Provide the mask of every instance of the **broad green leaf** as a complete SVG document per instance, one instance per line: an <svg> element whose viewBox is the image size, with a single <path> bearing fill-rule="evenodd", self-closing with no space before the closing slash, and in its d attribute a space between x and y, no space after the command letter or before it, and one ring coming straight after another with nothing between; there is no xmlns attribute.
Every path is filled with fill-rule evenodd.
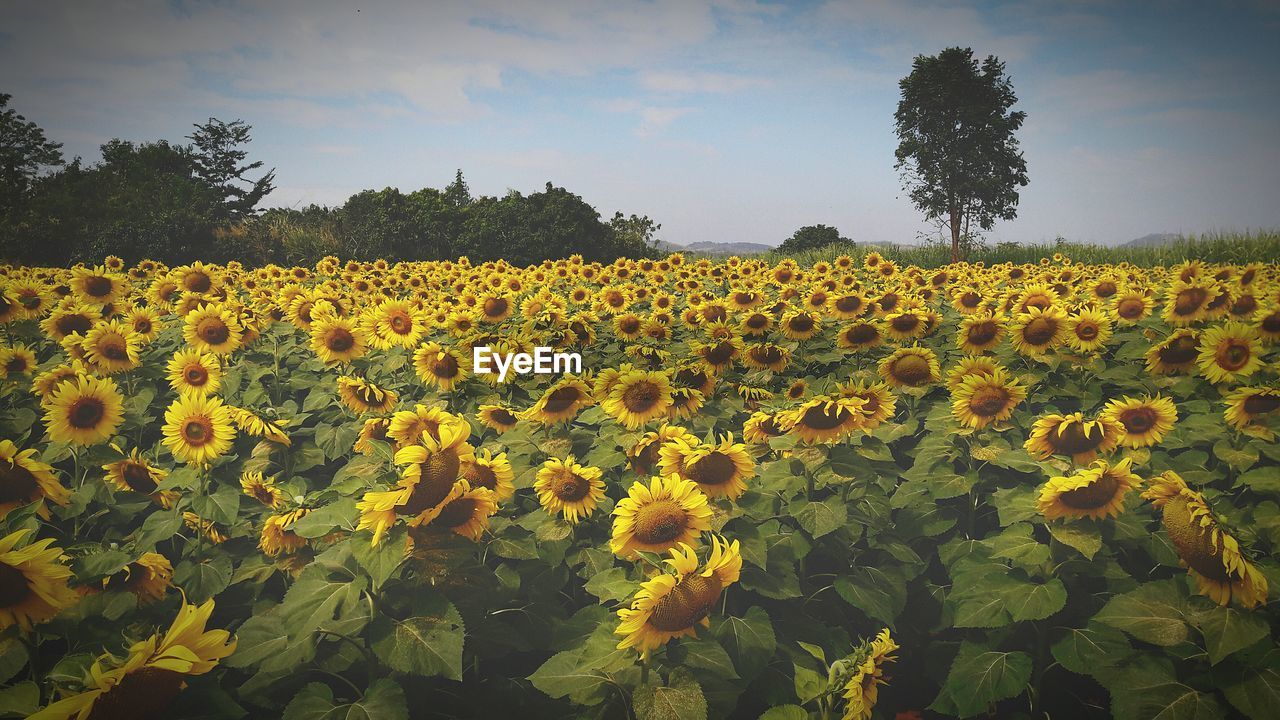
<svg viewBox="0 0 1280 720"><path fill-rule="evenodd" d="M1274 494L1280 494L1280 469L1273 465L1268 465L1256 468L1240 474L1236 483L1245 485L1255 492Z"/></svg>
<svg viewBox="0 0 1280 720"><path fill-rule="evenodd" d="M707 716L707 704L701 688L693 677L684 669L677 669L672 674L669 684L665 686L644 685L635 690L632 697L634 707L638 720L705 720Z"/></svg>
<svg viewBox="0 0 1280 720"><path fill-rule="evenodd" d="M1093 559L1094 555L1101 549L1102 541L1100 530L1096 524L1088 521L1079 520L1067 522L1051 522L1046 524L1053 538L1059 542L1076 550L1089 559Z"/></svg>
<svg viewBox="0 0 1280 720"><path fill-rule="evenodd" d="M1029 568L1045 563L1050 558L1050 548L1034 538L1031 526L1024 523L1019 523L1010 526L1000 533L985 542L991 547L993 556L1010 560L1020 567Z"/></svg>
<svg viewBox="0 0 1280 720"><path fill-rule="evenodd" d="M291 531L302 537L310 539L322 537L337 529L354 530L358 515L355 498L340 498L335 501L322 507L313 510L298 520L290 527Z"/></svg>
<svg viewBox="0 0 1280 720"><path fill-rule="evenodd" d="M1032 658L1024 652L1003 652L991 649L981 644L965 641L952 664L941 693L947 696L961 718L972 717L986 712L991 703L1015 696L1023 692L1031 676Z"/></svg>
<svg viewBox="0 0 1280 720"><path fill-rule="evenodd" d="M1247 444L1241 448L1235 448L1230 441L1224 438L1216 442L1213 447L1213 454L1220 460L1236 470L1246 470L1254 465L1259 460L1259 452L1257 448Z"/></svg>
<svg viewBox="0 0 1280 720"><path fill-rule="evenodd" d="M711 676L735 681L738 677L732 660L721 644L711 637L694 639L683 639L678 643L668 646L668 652L673 661L695 670L703 671ZM617 639L612 634L609 639Z"/></svg>
<svg viewBox="0 0 1280 720"><path fill-rule="evenodd" d="M580 650L559 652L545 662L528 678L534 686L549 696L555 698L573 697L578 702L602 701L608 689L609 676L591 666L580 666L579 661Z"/></svg>
<svg viewBox="0 0 1280 720"><path fill-rule="evenodd" d="M584 587L588 592L604 601L620 601L625 599L638 589L639 584L628 579L624 568L618 567L613 567L595 575L585 583Z"/></svg>
<svg viewBox="0 0 1280 720"><path fill-rule="evenodd" d="M807 703L821 694L826 687L828 679L826 674L821 671L813 660L807 660L807 664L803 662L797 662L793 664L794 688L798 699L803 703Z"/></svg>
<svg viewBox="0 0 1280 720"><path fill-rule="evenodd" d="M1145 583L1136 590L1114 597L1094 616L1095 620L1124 631L1137 639L1166 647L1175 645L1187 639L1188 631L1184 609L1186 601L1173 580Z"/></svg>
<svg viewBox="0 0 1280 720"><path fill-rule="evenodd" d="M1251 720L1271 720L1280 706L1280 663L1274 662L1263 666L1243 668L1230 674L1230 679L1221 686L1230 704Z"/></svg>
<svg viewBox="0 0 1280 720"><path fill-rule="evenodd" d="M170 510L156 510L147 516L137 534L134 544L135 548L139 553L153 550L157 543L170 539L182 529L183 523L181 516Z"/></svg>
<svg viewBox="0 0 1280 720"><path fill-rule="evenodd" d="M848 575L837 577L834 582L835 589L842 599L866 613L869 617L880 620L892 626L898 615L904 609L907 598L906 580L896 568L882 569L873 565L863 565L853 568Z"/></svg>
<svg viewBox="0 0 1280 720"><path fill-rule="evenodd" d="M21 717L26 717L33 714L40 706L40 688L34 681L25 681L0 689L0 715L15 715Z"/></svg>
<svg viewBox="0 0 1280 720"><path fill-rule="evenodd" d="M1242 611L1233 607L1222 607L1214 606L1191 613L1189 620L1201 633L1212 664L1217 664L1230 655L1246 648L1270 636L1270 628L1264 616L1254 611Z"/></svg>
<svg viewBox="0 0 1280 720"><path fill-rule="evenodd" d="M373 681L361 699L345 702L335 701L332 688L322 683L309 683L297 694L285 709L282 720L407 720L409 716L408 706L401 686L393 680L384 678Z"/></svg>
<svg viewBox="0 0 1280 720"><path fill-rule="evenodd" d="M231 558L223 554L204 562L184 561L174 568L173 582L183 589L189 602L198 604L221 593L230 583L232 572Z"/></svg>
<svg viewBox="0 0 1280 720"><path fill-rule="evenodd" d="M73 565L76 577L82 582L112 575L126 566L132 559L129 554L118 550L106 550L79 557Z"/></svg>
<svg viewBox="0 0 1280 720"><path fill-rule="evenodd" d="M1168 659L1140 655L1131 663L1099 679L1111 694L1111 710L1116 720L1219 720L1225 716L1224 709L1212 695L1200 691L1180 681Z"/></svg>
<svg viewBox="0 0 1280 720"><path fill-rule="evenodd" d="M1034 487L1021 485L1011 488L995 490L991 497L991 504L995 506L998 513L1000 525L1005 526L1039 517L1040 514L1036 506L1037 491Z"/></svg>
<svg viewBox="0 0 1280 720"><path fill-rule="evenodd" d="M203 518L224 525L231 525L235 523L242 495L240 490L229 485L223 485L213 492L206 495L197 495L191 499L191 510Z"/></svg>
<svg viewBox="0 0 1280 720"><path fill-rule="evenodd" d="M803 707L796 705L782 705L770 708L760 715L758 720L809 720L809 714Z"/></svg>
<svg viewBox="0 0 1280 720"><path fill-rule="evenodd" d="M348 541L353 556L361 568L369 575L372 589L376 591L389 579L394 575L404 561L405 555L403 543L385 540L377 547L359 537Z"/></svg>
<svg viewBox="0 0 1280 720"><path fill-rule="evenodd" d="M26 645L16 637L1 637L0 642L0 684L8 682L12 678L27 664L29 657Z"/></svg>
<svg viewBox="0 0 1280 720"><path fill-rule="evenodd" d="M1080 629L1070 628L1066 630L1066 635L1052 646L1053 657L1067 670L1080 674L1095 676L1099 673L1106 673L1111 668L1127 659L1134 651L1127 638L1121 631L1099 623L1090 623L1086 628Z"/></svg>
<svg viewBox="0 0 1280 720"><path fill-rule="evenodd" d="M433 600L427 604L434 612L391 622L391 629L373 640L372 646L377 656L393 670L425 676L440 676L457 681L461 681L464 637L464 623L456 608L442 596L433 596Z"/></svg>
<svg viewBox="0 0 1280 720"><path fill-rule="evenodd" d="M845 524L847 517L847 507L836 498L829 498L825 500L814 501L798 500L789 506L792 515L804 530L816 539L836 530Z"/></svg>
<svg viewBox="0 0 1280 720"><path fill-rule="evenodd" d="M1067 591L1061 580L1054 578L1043 584L1030 583L1027 589L1023 592L1006 597L1006 607L1015 621L1043 620L1058 612L1066 605Z"/></svg>
<svg viewBox="0 0 1280 720"><path fill-rule="evenodd" d="M767 613L760 607L753 605L742 618L731 616L724 617L715 628L715 636L724 647L733 661L739 675L745 680L750 680L760 673L772 657L776 648L776 641L772 623Z"/></svg>

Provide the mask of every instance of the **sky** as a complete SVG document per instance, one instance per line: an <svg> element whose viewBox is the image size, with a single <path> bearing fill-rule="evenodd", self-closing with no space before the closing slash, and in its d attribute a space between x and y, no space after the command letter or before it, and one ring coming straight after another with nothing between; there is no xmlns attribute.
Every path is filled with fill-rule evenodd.
<svg viewBox="0 0 1280 720"><path fill-rule="evenodd" d="M0 91L12 94L11 106L64 144L64 154L94 162L107 139L180 141L209 116L252 124L251 157L277 169L276 190L264 203L271 206L338 205L359 189L444 187L461 168L474 194L534 193L549 181L579 194L607 219L615 210L648 215L662 224L660 238L682 244L699 241L779 243L802 225L830 224L858 242L911 242L935 230L907 200L894 165L893 114L913 58L958 45L1004 60L1027 119L1019 134L1029 173L1016 220L998 223L988 241L1042 242L1056 237L1113 244L1154 232L1194 233L1280 227L1280 0L1118 2L1027 0L976 3L869 0L845 2L756 2L748 0L373 2L197 2L190 0L0 1Z"/></svg>

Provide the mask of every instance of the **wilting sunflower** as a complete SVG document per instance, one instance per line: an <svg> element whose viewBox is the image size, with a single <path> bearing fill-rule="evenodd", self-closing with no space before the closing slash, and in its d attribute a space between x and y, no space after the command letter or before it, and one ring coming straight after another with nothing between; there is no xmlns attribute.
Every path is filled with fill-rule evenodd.
<svg viewBox="0 0 1280 720"><path fill-rule="evenodd" d="M1072 475L1052 477L1042 486L1036 506L1048 521L1064 518L1088 518L1096 520L1116 516L1123 511L1124 497L1128 491L1141 486L1142 480L1131 471L1131 459L1127 458L1112 466L1105 460L1097 460L1089 467L1081 470Z"/></svg>
<svg viewBox="0 0 1280 720"><path fill-rule="evenodd" d="M984 312L966 315L961 319L956 335L956 346L964 353L970 355L979 355L989 351L998 346L1006 331L1003 318Z"/></svg>
<svg viewBox="0 0 1280 720"><path fill-rule="evenodd" d="M398 401L398 396L394 391L382 388L375 384L363 378L348 376L341 376L337 380L339 398L344 405L356 413L385 412L395 406Z"/></svg>
<svg viewBox="0 0 1280 720"><path fill-rule="evenodd" d="M179 492L172 490L160 490L157 486L167 478L168 472L162 468L156 466L143 456L138 448L134 448L124 457L119 460L103 465L102 469L105 473L104 480L119 490L136 492L150 497L152 501L168 510L179 497Z"/></svg>
<svg viewBox="0 0 1280 720"><path fill-rule="evenodd" d="M0 440L0 520L16 508L35 502L41 502L38 511L41 517L48 518L48 511L43 501L48 500L59 505L67 505L71 499L70 491L63 486L53 474L52 467L36 459L37 452L34 448L20 451L11 440Z"/></svg>
<svg viewBox="0 0 1280 720"><path fill-rule="evenodd" d="M885 665L897 660L892 653L900 648L892 639L888 629L883 629L872 642L866 643L834 668L833 674L839 677L847 673L842 696L846 703L842 720L869 720L878 701L878 690L880 685L888 684L885 678Z"/></svg>
<svg viewBox="0 0 1280 720"><path fill-rule="evenodd" d="M0 588L0 631L16 625L21 631L29 631L34 625L46 622L56 616L61 610L74 604L79 596L67 586L72 575L71 571L58 560L64 552L61 548L52 546L54 539L48 538L18 548L19 544L31 531L22 528L0 539L0 576L4 581Z"/></svg>
<svg viewBox="0 0 1280 720"><path fill-rule="evenodd" d="M674 388L672 392L672 403L667 412L667 419L682 419L691 417L699 412L706 400L704 394L699 390L688 388Z"/></svg>
<svg viewBox="0 0 1280 720"><path fill-rule="evenodd" d="M877 368L880 375L890 386L919 388L938 382L940 378L940 369L937 357L931 349L917 346L898 348L890 355L879 361Z"/></svg>
<svg viewBox="0 0 1280 720"><path fill-rule="evenodd" d="M220 544L228 540L226 533L213 521L203 518L192 512L187 511L182 513L182 518L185 526L191 530L203 536L213 544Z"/></svg>
<svg viewBox="0 0 1280 720"><path fill-rule="evenodd" d="M1039 460L1045 460L1055 454L1069 455L1075 463L1086 463L1094 460L1099 453L1108 453L1115 449L1123 432L1122 426L1108 417L1100 417L1095 420L1085 420L1082 413L1077 412L1069 415L1050 414L1036 421L1024 446L1028 453Z"/></svg>
<svg viewBox="0 0 1280 720"><path fill-rule="evenodd" d="M696 635L695 625L709 626L709 613L718 601L724 589L738 580L742 564L738 541L729 542L720 536L712 536L710 556L700 569L697 555L692 547L682 544L670 550L670 557L665 562L675 574L663 572L642 583L630 606L617 610L620 622L614 633L625 637L617 644L617 649L636 648L644 659L674 638Z"/></svg>
<svg viewBox="0 0 1280 720"><path fill-rule="evenodd" d="M548 388L534 405L519 414L520 419L534 420L546 425L554 425L569 421L583 409L594 404L590 389L584 381L574 377L565 377Z"/></svg>
<svg viewBox="0 0 1280 720"><path fill-rule="evenodd" d="M112 379L81 376L64 382L55 389L46 408L44 420L50 437L55 441L76 445L93 445L109 438L119 427L123 420L123 397Z"/></svg>
<svg viewBox="0 0 1280 720"><path fill-rule="evenodd" d="M766 444L770 438L779 437L787 433L787 429L780 424L778 414L758 411L745 421L742 432L743 441L753 444Z"/></svg>
<svg viewBox="0 0 1280 720"><path fill-rule="evenodd" d="M116 574L102 580L102 588L107 591L122 590L133 593L140 604L150 603L163 599L168 590L172 586L173 570L171 563L165 556L154 552L145 552L135 561L128 564Z"/></svg>
<svg viewBox="0 0 1280 720"><path fill-rule="evenodd" d="M422 345L416 349L413 357L415 372L423 382L445 392L451 391L461 381L466 378L470 370L470 357L453 348L446 348L435 342L430 342Z"/></svg>
<svg viewBox="0 0 1280 720"><path fill-rule="evenodd" d="M1267 601L1268 585L1266 578L1241 552L1238 541L1217 519L1202 494L1191 490L1176 472L1166 471L1152 480L1142 497L1151 500L1154 507L1162 510L1162 523L1181 560L1197 583L1199 592L1224 607L1234 598L1242 607L1252 608Z"/></svg>
<svg viewBox="0 0 1280 720"><path fill-rule="evenodd" d="M1262 367L1261 353L1255 329L1241 322L1229 322L1204 331L1200 337L1198 365L1202 374L1213 383L1222 383L1246 378Z"/></svg>
<svg viewBox="0 0 1280 720"><path fill-rule="evenodd" d="M331 314L322 316L311 325L310 332L310 342L312 349L320 360L326 364L347 363L364 355L367 350L367 344L363 333L352 319Z"/></svg>
<svg viewBox="0 0 1280 720"><path fill-rule="evenodd" d="M673 401L670 377L665 372L634 370L620 376L610 389L601 406L608 414L629 429L636 430L651 421L665 416Z"/></svg>
<svg viewBox="0 0 1280 720"><path fill-rule="evenodd" d="M237 317L235 312L219 303L203 303L184 317L184 337L187 343L199 351L220 355L230 354L240 347L243 337L244 329Z"/></svg>
<svg viewBox="0 0 1280 720"><path fill-rule="evenodd" d="M968 375L952 393L952 411L955 418L968 427L981 428L995 422L1003 422L1010 418L1015 407L1026 399L1026 389L1002 369L997 368L992 373Z"/></svg>
<svg viewBox="0 0 1280 720"><path fill-rule="evenodd" d="M478 409L477 418L482 424L495 430L498 434L502 434L515 427L520 419L511 410L501 405L493 404L482 404Z"/></svg>
<svg viewBox="0 0 1280 720"><path fill-rule="evenodd" d="M138 720L153 720L166 717L170 705L185 686L185 677L205 674L236 649L236 642L226 630L205 630L215 602L211 599L198 607L184 603L170 627L162 636L156 635L132 645L124 665L105 671L103 665L113 661L110 655L101 656L90 668L88 690L50 705L32 716L32 720L88 720L92 718L132 718Z"/></svg>
<svg viewBox="0 0 1280 720"><path fill-rule="evenodd" d="M167 364L167 376L170 386L180 394L210 395L217 392L221 384L222 370L216 355L203 353L193 348L185 348L177 351Z"/></svg>
<svg viewBox="0 0 1280 720"><path fill-rule="evenodd" d="M1127 397L1111 400L1103 409L1102 416L1114 421L1122 428L1122 434L1119 440L1120 445L1130 448L1150 447L1159 443L1177 420L1177 409L1172 399L1158 395L1154 398L1147 396L1138 399Z"/></svg>
<svg viewBox="0 0 1280 720"><path fill-rule="evenodd" d="M267 478L259 471L246 471L241 474L240 483L243 494L256 500L264 506L274 509L280 509L284 504L285 500L283 491L275 485L275 477Z"/></svg>
<svg viewBox="0 0 1280 720"><path fill-rule="evenodd" d="M577 464L572 454L563 459L549 458L538 472L533 486L539 497L539 501L548 514L561 514L567 522L574 524L592 513L604 496L604 484L601 478L602 472L599 468L587 467Z"/></svg>
<svg viewBox="0 0 1280 720"><path fill-rule="evenodd" d="M356 506L362 514L357 529L372 529L374 546L379 544L384 534L395 524L397 516L408 516L411 528L429 524L438 514L444 501L450 494L458 480L464 463L474 461L474 450L466 441L469 434L469 425L457 422L436 423L435 432L424 430L419 433L422 444L408 445L396 451L395 463L408 465L396 487L388 491L368 491Z"/></svg>
<svg viewBox="0 0 1280 720"><path fill-rule="evenodd" d="M1055 305L1043 308L1032 306L1026 312L1015 315L1009 329L1012 344L1019 353L1032 356L1042 355L1056 347L1064 341L1068 332L1068 319L1064 311Z"/></svg>
<svg viewBox="0 0 1280 720"><path fill-rule="evenodd" d="M694 483L673 474L665 477L652 477L648 484L637 479L631 486L626 497L619 501L613 512L614 519L610 548L617 555L624 558L633 558L636 551L663 553L681 544L695 546L700 533L710 530L711 509L705 496Z"/></svg>
<svg viewBox="0 0 1280 720"><path fill-rule="evenodd" d="M476 452L471 459L461 462L460 477L468 482L471 488L482 488L492 491L496 502L504 501L514 494L514 472L505 452L494 456L490 450L485 449Z"/></svg>
<svg viewBox="0 0 1280 720"><path fill-rule="evenodd" d="M464 478L456 483L450 493L441 504L439 512L431 523L430 528L445 530L478 542L488 528L489 520L498 510L498 503L495 495L490 489L482 487L474 487Z"/></svg>
<svg viewBox="0 0 1280 720"><path fill-rule="evenodd" d="M1175 331L1160 343L1152 346L1145 354L1145 366L1148 373L1170 375L1186 372L1194 367L1200 351L1199 333L1193 329L1184 328Z"/></svg>
<svg viewBox="0 0 1280 720"><path fill-rule="evenodd" d="M272 515L267 518L261 532L258 547L266 556L274 558L284 554L293 554L307 545L307 539L294 533L290 528L300 519L309 513L309 509L299 508L288 512Z"/></svg>
<svg viewBox="0 0 1280 720"><path fill-rule="evenodd" d="M1103 348L1112 335L1112 330L1110 318L1100 310L1085 308L1068 318L1065 336L1067 344L1074 350L1084 353L1093 353Z"/></svg>
<svg viewBox="0 0 1280 720"><path fill-rule="evenodd" d="M169 448L175 458L188 464L203 465L209 463L229 450L236 435L236 428L232 425L230 409L218 397L208 396L185 395L174 401L166 411L162 444Z"/></svg>
<svg viewBox="0 0 1280 720"><path fill-rule="evenodd" d="M227 406L231 421L240 432L247 436L254 437L261 437L284 446L291 446L292 442L284 428L286 421L282 420L269 420L259 416L250 410L234 406Z"/></svg>
<svg viewBox="0 0 1280 720"><path fill-rule="evenodd" d="M1268 418L1275 416L1280 409L1280 388L1258 387L1245 387L1233 390L1224 398L1227 408L1224 412L1224 418L1230 425L1238 430L1254 434L1264 439L1274 439L1274 431L1262 423Z"/></svg>
<svg viewBox="0 0 1280 720"><path fill-rule="evenodd" d="M744 444L733 442L733 435L723 436L718 444L704 444L683 438L675 438L661 446L659 451L660 465L663 475L676 474L697 484L698 488L708 497L725 497L733 501L747 490L746 481L756 475L755 462Z"/></svg>

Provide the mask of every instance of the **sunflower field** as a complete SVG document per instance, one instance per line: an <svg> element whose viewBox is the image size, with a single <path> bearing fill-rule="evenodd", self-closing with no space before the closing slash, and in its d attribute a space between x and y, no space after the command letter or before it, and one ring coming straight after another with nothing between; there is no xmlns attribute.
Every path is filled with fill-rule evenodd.
<svg viewBox="0 0 1280 720"><path fill-rule="evenodd" d="M829 720L952 718L1275 719L1280 702L1280 614L1269 600L1280 583L1280 265L1085 265L1057 255L1032 264L904 266L873 253L814 262L684 258L588 263L576 257L519 269L505 263L342 261L328 256L312 267L137 263L55 268L0 266L0 716L59 718L566 718ZM494 373L475 366L476 348L504 356L549 349L581 356L580 373Z"/></svg>

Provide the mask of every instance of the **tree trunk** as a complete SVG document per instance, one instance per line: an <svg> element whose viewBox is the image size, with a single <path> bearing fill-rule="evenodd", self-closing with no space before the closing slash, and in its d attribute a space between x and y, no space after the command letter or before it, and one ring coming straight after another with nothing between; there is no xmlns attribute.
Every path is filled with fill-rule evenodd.
<svg viewBox="0 0 1280 720"><path fill-rule="evenodd" d="M953 205L949 210L949 222L952 239L951 263L957 263L959 260L959 243L961 231L961 221L962 217L959 208Z"/></svg>

